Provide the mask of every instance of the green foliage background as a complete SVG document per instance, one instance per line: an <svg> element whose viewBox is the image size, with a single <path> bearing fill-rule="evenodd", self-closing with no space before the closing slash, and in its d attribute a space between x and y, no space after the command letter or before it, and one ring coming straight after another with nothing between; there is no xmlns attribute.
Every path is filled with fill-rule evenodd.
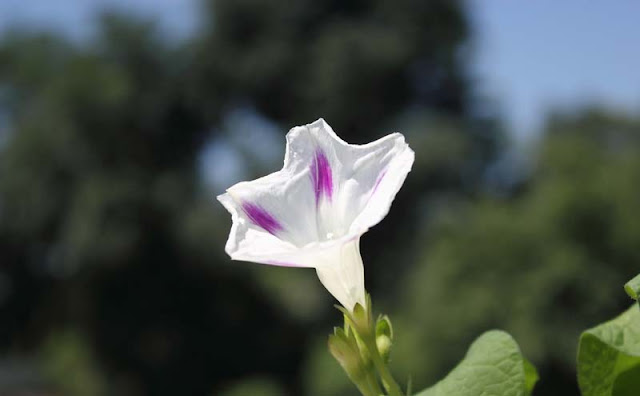
<svg viewBox="0 0 640 396"><path fill-rule="evenodd" d="M396 338L392 367L398 374L411 374L415 390L434 384L461 359L473 338L496 326L509 332L541 372L535 395L576 395L575 358L579 332L622 312L629 302L620 287L639 271L640 222L636 215L640 186L640 120L595 108L551 115L539 142L528 149L529 167L502 161L508 143L497 111L477 96L466 66L470 49L470 26L461 3L448 1L306 1L221 0L203 2L204 27L195 37L179 44L164 39L151 23L116 15L105 15L95 41L77 45L55 35L18 32L1 37L0 49L0 153L0 374L0 393L26 390L74 395L242 395L350 395L356 392L326 350L326 336L341 317L311 271L231 262L222 251L231 220L213 198L225 186L205 184L202 176L203 151L220 142L242 160L238 178L249 179L279 169L281 155L258 156L269 147L238 133L234 119L251 119L257 127L272 126L277 134L264 137L283 144L287 128L324 117L345 140L361 144L396 130L403 132L416 152L416 164L386 220L362 239L367 284L377 308L392 316ZM224 168L222 155L207 164Z"/></svg>

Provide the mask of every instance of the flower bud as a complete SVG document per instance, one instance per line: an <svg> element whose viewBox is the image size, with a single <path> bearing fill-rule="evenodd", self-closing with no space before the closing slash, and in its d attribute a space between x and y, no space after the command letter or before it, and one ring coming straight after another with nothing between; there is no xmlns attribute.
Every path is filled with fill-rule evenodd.
<svg viewBox="0 0 640 396"><path fill-rule="evenodd" d="M392 345L392 342L390 338L384 335L383 335L376 337L376 345L380 355L385 363L389 362L389 357Z"/></svg>
<svg viewBox="0 0 640 396"><path fill-rule="evenodd" d="M376 345L379 353L384 361L388 362L390 354L393 341L393 331L392 327L391 322L388 316L384 315L379 317L376 323Z"/></svg>
<svg viewBox="0 0 640 396"><path fill-rule="evenodd" d="M330 352L343 368L351 380L359 388L367 386L366 379L367 372L364 364L362 361L359 350L354 337L348 337L342 328L336 328L333 335L329 335L328 345Z"/></svg>

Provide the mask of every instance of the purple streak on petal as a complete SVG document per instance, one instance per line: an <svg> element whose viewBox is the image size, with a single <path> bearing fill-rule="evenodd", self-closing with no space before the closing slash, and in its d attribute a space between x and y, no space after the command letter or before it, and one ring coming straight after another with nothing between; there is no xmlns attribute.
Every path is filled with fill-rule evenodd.
<svg viewBox="0 0 640 396"><path fill-rule="evenodd" d="M380 183L384 177L386 173L386 170L384 170L378 177L376 181L371 194L373 195L377 190L378 187Z"/></svg>
<svg viewBox="0 0 640 396"><path fill-rule="evenodd" d="M250 221L262 228L268 232L274 235L278 232L283 230L283 226L270 214L264 209L256 204L246 202L242 204L242 209L246 214Z"/></svg>
<svg viewBox="0 0 640 396"><path fill-rule="evenodd" d="M311 176L314 188L316 203L318 203L324 194L331 201L333 190L332 171L328 160L324 152L320 149L318 149L315 154L314 160L311 165Z"/></svg>

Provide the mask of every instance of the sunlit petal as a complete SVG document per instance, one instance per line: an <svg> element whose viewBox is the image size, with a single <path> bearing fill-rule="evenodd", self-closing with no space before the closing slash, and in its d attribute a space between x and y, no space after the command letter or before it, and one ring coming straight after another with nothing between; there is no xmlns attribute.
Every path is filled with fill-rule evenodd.
<svg viewBox="0 0 640 396"><path fill-rule="evenodd" d="M359 250L359 239L362 234L385 217L396 194L400 188L412 166L414 155L401 134L395 133L365 145L350 145L339 138L324 120L320 119L313 123L292 129L287 135L287 145L283 169L254 181L237 183L217 198L232 215L233 224L225 250L234 259L283 266L314 267L322 283L341 304L351 310L356 303L364 304L364 272Z"/></svg>

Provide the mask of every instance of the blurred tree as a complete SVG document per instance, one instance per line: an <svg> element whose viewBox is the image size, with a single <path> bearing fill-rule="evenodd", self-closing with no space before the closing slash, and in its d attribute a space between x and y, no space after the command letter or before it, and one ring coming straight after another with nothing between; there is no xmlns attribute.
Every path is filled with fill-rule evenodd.
<svg viewBox="0 0 640 396"><path fill-rule="evenodd" d="M2 273L9 291L2 304L2 349L17 351L37 347L54 328L76 327L88 333L116 394L206 394L227 379L257 370L273 373L294 372L300 352L294 341L302 336L295 325L287 325L276 309L261 297L241 274L210 267L210 261L222 261L222 242L205 258L189 239L192 211L208 218L208 225L198 231L222 241L227 227L217 222L223 211L200 211L195 160L207 129L203 116L191 107L182 91L182 63L172 60L174 50L162 46L150 26L112 16L103 20L103 33L93 48L70 48L51 38L19 36L6 39L2 48L0 73L7 95L12 127L11 137L3 151L0 181ZM268 322L280 323L278 329L268 326L256 335L255 329ZM281 360L280 365L271 365L271 360Z"/></svg>
<svg viewBox="0 0 640 396"><path fill-rule="evenodd" d="M174 46L165 45L152 24L110 14L103 17L99 36L88 46L75 46L49 35L15 34L4 37L0 45L0 105L8 116L12 130L0 157L0 347L3 352L27 353L47 343L52 332L66 335L66 344L46 351L47 361L62 361L88 342L96 352L80 358L97 358L110 394L203 394L227 389L241 377L274 377L269 386L299 395L303 387L302 360L319 332L323 339L336 314L320 327L321 315L298 315L280 305L284 300L308 301L307 307L316 307L308 280L292 287L284 281L300 272L270 269L272 275L262 276L262 269L239 265L230 267L222 249L228 228L228 215L203 194L197 160L206 141L219 139L225 116L245 107L285 128L323 117L349 142L364 143L394 129L406 131L419 159L388 220L366 238L364 249L370 288L389 291L411 259L411 251L426 202L436 193L473 195L501 143L498 124L475 114L466 63L468 24L459 1L302 1L291 3L261 0L215 1L204 3L204 28L194 39ZM248 167L258 173L267 173L258 166ZM57 370L47 370L51 375L65 375Z"/></svg>
<svg viewBox="0 0 640 396"><path fill-rule="evenodd" d="M210 19L199 43L200 56L197 63L208 72L197 73L199 90L223 92L228 104L249 102L265 115L286 125L300 125L322 116L326 118L345 138L357 142L364 142L370 138L371 131L380 132L382 123L409 105L426 105L430 108L456 115L464 114L467 109L469 88L463 66L462 46L468 35L467 21L457 1L422 1L404 0L395 2L350 0L346 1L298 1L293 3L258 0L208 1Z"/></svg>
<svg viewBox="0 0 640 396"><path fill-rule="evenodd" d="M207 0L205 30L194 42L196 58L190 80L194 97L206 97L214 91L223 99L199 100L204 114L219 115L221 102L226 109L247 106L282 125L282 130L323 117L349 143L365 143L397 129L407 134L420 160L429 162L416 164L407 184L403 188L383 229L372 229L363 242L363 253L372 271L368 271L367 282L370 289L379 293L393 290L410 257L409 253L423 208L416 204L416 196L446 190L452 193L473 193L481 182L487 164L494 160L503 142L500 128L491 109L482 117L478 116L467 66L469 51L469 23L460 1L364 1L360 0L279 2L260 0ZM388 270L389 262L394 262L394 270Z"/></svg>
<svg viewBox="0 0 640 396"><path fill-rule="evenodd" d="M408 278L402 320L396 321L397 332L404 335L399 340L396 362L401 369L414 372L417 387L431 383L449 370L463 354L469 342L482 331L494 327L503 328L512 333L528 356L539 366L542 381L536 391L545 395L578 394L575 378L575 359L577 338L582 330L608 319L630 304L621 286L638 271L640 236L640 227L635 210L640 189L640 120L623 118L599 110L586 110L573 115L557 114L550 118L537 157L537 166L529 181L510 199L486 197L478 202L456 202L443 206L439 221L427 231L434 241L422 254L415 271Z"/></svg>

